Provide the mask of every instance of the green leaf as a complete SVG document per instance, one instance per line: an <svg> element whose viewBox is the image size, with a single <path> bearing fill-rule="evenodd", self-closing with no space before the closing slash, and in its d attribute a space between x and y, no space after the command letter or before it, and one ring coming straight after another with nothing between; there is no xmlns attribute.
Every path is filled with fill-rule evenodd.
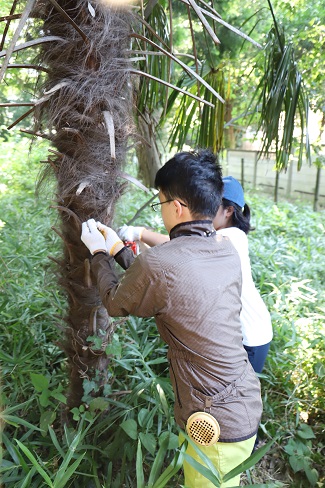
<svg viewBox="0 0 325 488"><path fill-rule="evenodd" d="M179 444L179 439L177 435L171 432L167 431L161 434L159 438L159 445L160 445L164 442L166 437L168 438L168 444L167 448L168 450L175 449L175 450L178 448Z"/></svg>
<svg viewBox="0 0 325 488"><path fill-rule="evenodd" d="M317 482L318 482L319 476L317 471L314 467L313 469L305 469L305 472L308 479L311 485L312 486L316 486Z"/></svg>
<svg viewBox="0 0 325 488"><path fill-rule="evenodd" d="M294 456L289 456L289 462L292 468L295 473L299 471L304 470L303 460L304 459L299 456L298 456L292 455Z"/></svg>
<svg viewBox="0 0 325 488"><path fill-rule="evenodd" d="M170 416L169 409L165 394L162 388L158 382L156 385L156 388L158 392L160 400L164 413L167 419Z"/></svg>
<svg viewBox="0 0 325 488"><path fill-rule="evenodd" d="M156 447L156 439L154 435L150 433L144 433L140 432L139 435L139 437L143 445L152 456L154 456Z"/></svg>
<svg viewBox="0 0 325 488"><path fill-rule="evenodd" d="M84 395L86 396L93 391L95 391L95 393L98 389L98 387L95 381L91 380L89 380L85 379L83 382Z"/></svg>
<svg viewBox="0 0 325 488"><path fill-rule="evenodd" d="M150 365L157 364L167 363L168 362L167 358L158 358L151 360L145 362Z"/></svg>
<svg viewBox="0 0 325 488"><path fill-rule="evenodd" d="M30 469L22 484L21 483L20 488L28 488L32 486L32 485L31 481L33 477L37 470L33 465L32 469Z"/></svg>
<svg viewBox="0 0 325 488"><path fill-rule="evenodd" d="M184 457L184 453L186 449L186 446L184 442L183 444L171 463L161 475L155 483L152 488L161 488L165 487L165 486L169 480L171 478L182 468Z"/></svg>
<svg viewBox="0 0 325 488"><path fill-rule="evenodd" d="M95 398L89 402L89 410L90 412L99 411L103 412L103 411L107 410L107 409L109 405L108 401L104 398L100 397L96 398Z"/></svg>
<svg viewBox="0 0 325 488"><path fill-rule="evenodd" d="M149 412L147 409L143 408L139 411L138 418L138 422L141 427L145 427L147 423L147 420Z"/></svg>
<svg viewBox="0 0 325 488"><path fill-rule="evenodd" d="M151 342L147 342L144 347L142 353L143 358L145 359L152 351L154 347L154 346Z"/></svg>
<svg viewBox="0 0 325 488"><path fill-rule="evenodd" d="M11 415L7 415L3 412L1 416L3 421L4 420L7 423L15 426L22 425L31 429L41 431L41 429L37 427L23 419L19 417Z"/></svg>
<svg viewBox="0 0 325 488"><path fill-rule="evenodd" d="M103 338L102 337L94 336L88 336L86 340L88 341L86 342L90 342L94 343L90 346L93 350L94 349L100 350L102 346L103 342Z"/></svg>
<svg viewBox="0 0 325 488"><path fill-rule="evenodd" d="M238 475L255 465L270 449L276 440L276 438L274 439L255 451L254 453L243 462L237 466L224 476L222 481L225 482Z"/></svg>
<svg viewBox="0 0 325 488"><path fill-rule="evenodd" d="M315 365L315 372L321 379L325 377L325 365L321 362L317 362Z"/></svg>
<svg viewBox="0 0 325 488"><path fill-rule="evenodd" d="M59 444L58 440L52 427L50 425L48 428L52 442L53 442L53 444L63 459L65 455L65 454L63 450Z"/></svg>
<svg viewBox="0 0 325 488"><path fill-rule="evenodd" d="M115 340L113 339L112 343L107 345L105 349L105 353L108 355L116 356L117 357L121 357L122 353L122 347L121 343L117 340Z"/></svg>
<svg viewBox="0 0 325 488"><path fill-rule="evenodd" d="M110 488L112 485L112 474L113 466L111 460L108 465L106 478L105 483L105 488Z"/></svg>
<svg viewBox="0 0 325 488"><path fill-rule="evenodd" d="M46 389L44 389L41 394L39 398L41 406L43 407L47 407L52 404L52 403L49 398L50 398L51 394L50 390Z"/></svg>
<svg viewBox="0 0 325 488"><path fill-rule="evenodd" d="M214 486L219 487L221 486L220 481L211 471L211 470L200 463L189 455L185 453L184 457L185 457L186 461L192 466L201 474L210 481Z"/></svg>
<svg viewBox="0 0 325 488"><path fill-rule="evenodd" d="M49 387L49 380L46 376L39 374L34 373L30 373L30 377L33 385L35 389L39 392L41 392Z"/></svg>
<svg viewBox="0 0 325 488"><path fill-rule="evenodd" d="M47 483L47 484L50 488L54 488L54 487L51 480L49 476L46 472L41 466L35 457L30 450L19 441L16 438L16 441L19 447L30 461L31 461L33 465L38 472Z"/></svg>
<svg viewBox="0 0 325 488"><path fill-rule="evenodd" d="M138 443L137 449L136 464L136 470L137 488L144 488L145 486L144 478L143 465L143 459L142 457L141 442L139 438Z"/></svg>
<svg viewBox="0 0 325 488"><path fill-rule="evenodd" d="M5 415L10 414L18 410L21 410L29 404L32 400L33 399L30 399L25 402L9 407L11 406L9 406L2 411L1 416Z"/></svg>
<svg viewBox="0 0 325 488"><path fill-rule="evenodd" d="M53 423L56 418L56 412L52 411L46 411L41 414L40 421L40 427L42 431L42 436L45 437L47 433L49 426Z"/></svg>
<svg viewBox="0 0 325 488"><path fill-rule="evenodd" d="M291 443L288 443L287 446L284 446L284 449L287 454L291 455L295 455L296 449L295 444Z"/></svg>
<svg viewBox="0 0 325 488"><path fill-rule="evenodd" d="M81 432L78 432L73 439L65 456L58 470L54 480L54 488L64 488L65 484L67 480L68 467L71 460L75 453L77 447L80 442L81 438ZM80 463L85 453L83 453L77 460L78 464Z"/></svg>
<svg viewBox="0 0 325 488"><path fill-rule="evenodd" d="M22 468L25 474L29 473L30 469L30 468L26 462L23 455L20 452L17 446L16 446L12 443L12 439L9 439L3 431L2 434L2 440L5 447L7 451L13 460L15 465L21 465Z"/></svg>
<svg viewBox="0 0 325 488"><path fill-rule="evenodd" d="M132 419L127 419L129 420L124 421L120 426L125 432L128 436L134 440L138 439L137 438L137 425L136 421Z"/></svg>
<svg viewBox="0 0 325 488"><path fill-rule="evenodd" d="M297 436L301 438L302 439L312 439L316 437L312 429L309 425L305 424L300 424L300 425L297 431L296 432Z"/></svg>
<svg viewBox="0 0 325 488"><path fill-rule="evenodd" d="M67 404L67 399L65 395L60 392L56 390L53 390L50 395L52 397L64 404Z"/></svg>
<svg viewBox="0 0 325 488"><path fill-rule="evenodd" d="M201 450L200 446L195 443L184 431L181 431L181 436L184 437L193 448L205 464L210 472L211 472L214 478L214 480L218 480L219 484L221 482L220 475L213 463L207 455ZM195 461L194 458L193 461Z"/></svg>
<svg viewBox="0 0 325 488"><path fill-rule="evenodd" d="M292 150L295 126L300 122L301 128L300 144L298 155L298 170L301 166L303 151L310 164L310 147L308 133L308 118L309 104L298 68L295 61L293 45L291 41L285 44L285 36L283 31L278 36L281 27L275 24L271 29L268 35L268 40L264 52L265 61L264 74L258 87L251 101L250 107L258 94L253 113L261 112L258 129L263 131L263 145L259 157L263 154L267 156L275 145L276 159L276 169L280 171L287 169Z"/></svg>
<svg viewBox="0 0 325 488"><path fill-rule="evenodd" d="M148 488L151 488L158 477L165 458L166 453L168 449L169 440L169 436L165 436L163 440L160 443L160 447L156 456L155 455L154 463L153 463L149 477L148 484ZM167 434L169 434L168 431Z"/></svg>
<svg viewBox="0 0 325 488"><path fill-rule="evenodd" d="M4 351L0 351L0 358L3 362L4 361L9 364L15 364L16 362L15 358L12 356L11 356Z"/></svg>
<svg viewBox="0 0 325 488"><path fill-rule="evenodd" d="M78 421L79 421L81 414L80 410L78 409L80 408L75 407L71 409L71 413L73 414L73 420Z"/></svg>
<svg viewBox="0 0 325 488"><path fill-rule="evenodd" d="M109 384L105 384L103 390L103 395L105 396L109 396L112 392L112 386Z"/></svg>
<svg viewBox="0 0 325 488"><path fill-rule="evenodd" d="M71 478L72 474L76 471L79 465L86 454L86 452L83 452L78 458L65 472L61 471L62 477L61 475L60 481L56 481L55 477L53 488L64 488L67 486L68 482Z"/></svg>

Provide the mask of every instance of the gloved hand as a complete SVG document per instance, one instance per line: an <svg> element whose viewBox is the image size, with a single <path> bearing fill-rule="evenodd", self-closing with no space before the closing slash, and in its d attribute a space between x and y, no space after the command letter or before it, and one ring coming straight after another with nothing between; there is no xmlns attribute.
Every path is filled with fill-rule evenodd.
<svg viewBox="0 0 325 488"><path fill-rule="evenodd" d="M137 241L141 241L141 237L143 232L145 229L145 227L143 227L129 226L125 224L119 229L118 230L118 234L120 238L124 241L132 241L130 242Z"/></svg>
<svg viewBox="0 0 325 488"><path fill-rule="evenodd" d="M114 230L107 226L97 221L96 226L97 224L97 229L102 233L105 239L106 248L111 256L115 255L114 250L117 244L123 244L122 240L120 238Z"/></svg>
<svg viewBox="0 0 325 488"><path fill-rule="evenodd" d="M107 248L105 242L105 238L97 228L96 223L94 219L91 219L86 222L82 222L82 229L81 240L86 246L89 250L92 255L97 251L102 251L106 252Z"/></svg>

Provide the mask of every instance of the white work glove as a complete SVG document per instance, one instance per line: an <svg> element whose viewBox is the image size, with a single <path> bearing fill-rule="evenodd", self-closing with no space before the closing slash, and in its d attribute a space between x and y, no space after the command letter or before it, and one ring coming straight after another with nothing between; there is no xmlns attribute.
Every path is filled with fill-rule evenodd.
<svg viewBox="0 0 325 488"><path fill-rule="evenodd" d="M129 226L125 224L119 229L118 230L118 234L120 238L124 241L131 241L129 242L137 241L141 241L142 234L145 229L145 227L143 227Z"/></svg>
<svg viewBox="0 0 325 488"><path fill-rule="evenodd" d="M96 226L97 224L97 229L101 232L105 239L106 248L111 256L115 255L114 250L117 244L123 244L122 240L120 238L116 232L111 228L97 221Z"/></svg>
<svg viewBox="0 0 325 488"><path fill-rule="evenodd" d="M82 229L81 240L86 246L89 250L92 255L97 251L102 251L107 252L107 248L105 243L105 239L101 232L97 228L96 223L94 219L91 219L86 222L82 222Z"/></svg>

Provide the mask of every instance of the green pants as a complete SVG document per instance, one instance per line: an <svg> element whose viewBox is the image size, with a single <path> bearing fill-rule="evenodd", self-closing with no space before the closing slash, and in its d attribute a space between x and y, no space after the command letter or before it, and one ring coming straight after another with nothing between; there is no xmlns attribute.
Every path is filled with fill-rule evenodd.
<svg viewBox="0 0 325 488"><path fill-rule="evenodd" d="M212 446L207 447L199 446L203 453L209 457L222 477L238 465L247 459L251 454L253 449L256 436L254 436L249 439L244 441L229 443L218 442ZM185 460L183 465L184 473L184 486L187 488L214 488L214 485L206 478L197 471L190 465ZM240 474L230 480L221 484L221 488L240 486ZM202 460L191 445L188 445L186 453L188 454L201 464L203 464ZM183 442L184 438L180 435L180 442Z"/></svg>

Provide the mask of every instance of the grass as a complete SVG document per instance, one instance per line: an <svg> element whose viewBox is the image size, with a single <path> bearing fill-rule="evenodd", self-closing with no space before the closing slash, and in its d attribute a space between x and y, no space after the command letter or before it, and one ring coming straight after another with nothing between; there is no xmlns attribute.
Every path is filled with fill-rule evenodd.
<svg viewBox="0 0 325 488"><path fill-rule="evenodd" d="M177 432L172 413L173 395L168 377L165 346L159 338L153 321L131 318L121 322L109 350L115 356L110 365L110 382L101 398L91 399L92 383L85 381L84 403L73 411L75 426L63 427L61 420L61 408L65 401L66 363L58 344L57 315L61 315L66 301L57 285L49 255L60 255L60 243L51 228L58 218L51 206L51 189L35 198L35 180L38 173L37 152L29 161L27 145L8 142L0 160L2 179L0 189L1 220L0 225L1 263L0 285L2 402L3 446L2 477L6 487L45 486L111 487L116 488L141 486L139 479L155 481L177 453ZM309 204L280 202L276 207L269 198L248 189L246 199L251 207L255 229L249 236L252 266L255 281L272 315L274 337L265 369L261 378L264 406L260 435L262 444L278 436L275 444L262 460L244 474L242 483L293 487L324 486L323 452L325 403L323 393L324 376L325 254L324 212L314 213ZM130 220L149 197L133 186L119 201L115 219L116 228ZM159 230L163 228L160 216L147 208L135 222ZM165 484L171 487L182 486L182 476L180 471Z"/></svg>

